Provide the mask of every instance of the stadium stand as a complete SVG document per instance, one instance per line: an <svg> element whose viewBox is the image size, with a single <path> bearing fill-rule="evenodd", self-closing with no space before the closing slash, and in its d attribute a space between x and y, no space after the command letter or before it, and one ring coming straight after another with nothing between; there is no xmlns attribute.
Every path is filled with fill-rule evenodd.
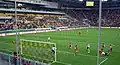
<svg viewBox="0 0 120 65"><path fill-rule="evenodd" d="M84 24L83 23L78 21L79 20L73 19L71 19L70 16L60 15L43 15L39 16L17 16L18 20L17 18L18 22L17 20L17 27L15 22L14 15L11 20L4 20L6 21L1 20L0 23L0 30L11 30L16 29L16 27L19 29L24 29L39 28L48 28L50 26L60 27L65 26L77 26L75 25L80 26L80 23Z"/></svg>
<svg viewBox="0 0 120 65"><path fill-rule="evenodd" d="M94 26L98 26L98 13L97 15L98 11L96 10L97 11L93 10L95 11L87 10L82 10L76 11L70 10L66 12L71 14L68 14L70 16L64 15L51 15L43 16L45 15L39 16L18 16L18 23L17 25L18 29L24 29L39 28L48 28L50 26L62 27L63 26L83 26L89 24L87 25ZM110 26L111 27L118 27L120 26L119 17L120 10L103 10L102 21L102 26L106 27ZM0 30L9 30L14 29L16 28L15 24L15 20L13 16L11 20L6 20L5 22L1 21L0 22ZM73 17L76 19L70 18L72 14L72 18ZM80 16L75 16L78 15ZM78 13L80 14L77 14Z"/></svg>
<svg viewBox="0 0 120 65"><path fill-rule="evenodd" d="M98 10L77 10L79 11L73 10L68 10L64 12L69 13L71 13L69 15L75 18L81 22L87 23L91 26L98 26ZM102 13L102 26L106 27L110 26L111 27L119 27L120 25L119 18L120 14L120 10L116 9L117 10L113 9L115 10L107 9L109 10L103 10Z"/></svg>

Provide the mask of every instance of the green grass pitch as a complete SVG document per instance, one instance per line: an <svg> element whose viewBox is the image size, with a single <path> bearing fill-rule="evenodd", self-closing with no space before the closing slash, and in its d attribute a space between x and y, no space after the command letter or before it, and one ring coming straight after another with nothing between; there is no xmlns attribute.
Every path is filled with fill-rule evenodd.
<svg viewBox="0 0 120 65"><path fill-rule="evenodd" d="M19 38L20 39L34 40L41 41L47 41L47 38L50 37L51 37L51 42L56 43L57 45L57 62L56 62L51 65L96 65L97 59L96 61L97 57L96 58L97 54L97 49L98 29L80 29L78 30L62 31L39 33L37 34L30 34L20 35ZM113 44L113 51L109 56L105 57L100 57L100 62L101 62L107 58L108 58L105 62L100 65L120 65L120 35L120 29L102 29L101 36L101 43L104 42L106 46L105 49L105 53L108 50L109 44ZM7 36L3 37L0 37L0 50L5 52L8 51L13 51L14 47L15 47L12 43L13 40L15 40L15 36ZM79 54L78 52L77 56L74 56L73 51L73 49L68 49L68 44L71 42L73 46L78 45L79 49ZM86 48L86 44L89 43L90 43L91 47L91 53L89 54L87 53ZM82 32L81 33L79 36L78 32ZM88 32L86 31L88 30Z"/></svg>

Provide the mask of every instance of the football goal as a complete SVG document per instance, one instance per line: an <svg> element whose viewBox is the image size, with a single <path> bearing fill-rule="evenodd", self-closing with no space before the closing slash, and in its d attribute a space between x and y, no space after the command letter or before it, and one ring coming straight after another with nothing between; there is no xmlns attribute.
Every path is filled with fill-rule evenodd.
<svg viewBox="0 0 120 65"><path fill-rule="evenodd" d="M56 43L44 42L40 41L30 40L20 39L20 47L19 45L20 48L19 53L20 51L20 56L22 56L22 57L36 61L42 62L45 63L51 63L56 61Z"/></svg>

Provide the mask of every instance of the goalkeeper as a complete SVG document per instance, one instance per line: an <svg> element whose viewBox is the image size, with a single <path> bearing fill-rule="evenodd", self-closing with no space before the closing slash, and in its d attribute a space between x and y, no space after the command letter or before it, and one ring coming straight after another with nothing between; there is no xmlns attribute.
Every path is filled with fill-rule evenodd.
<svg viewBox="0 0 120 65"><path fill-rule="evenodd" d="M56 48L54 44L52 48L52 53L55 55Z"/></svg>

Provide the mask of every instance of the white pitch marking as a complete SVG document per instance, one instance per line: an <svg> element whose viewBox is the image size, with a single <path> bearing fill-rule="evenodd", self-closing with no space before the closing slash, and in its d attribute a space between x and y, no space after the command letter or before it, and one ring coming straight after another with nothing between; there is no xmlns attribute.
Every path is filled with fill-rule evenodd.
<svg viewBox="0 0 120 65"><path fill-rule="evenodd" d="M55 61L50 64L52 64L56 62L59 63L66 65L73 65L71 64L58 61Z"/></svg>
<svg viewBox="0 0 120 65"><path fill-rule="evenodd" d="M57 61L55 62L60 63L66 65L73 65L71 64L62 62L58 61Z"/></svg>
<svg viewBox="0 0 120 65"><path fill-rule="evenodd" d="M108 58L107 58L103 60L99 65L103 64L104 62L108 60Z"/></svg>
<svg viewBox="0 0 120 65"><path fill-rule="evenodd" d="M116 46L114 44L111 45Z"/></svg>
<svg viewBox="0 0 120 65"><path fill-rule="evenodd" d="M77 54L81 56L93 57L98 57L96 56L88 55L82 54ZM74 54L74 53L63 51L56 50L59 52L61 52L69 54ZM101 57L99 58L103 58L105 57Z"/></svg>

